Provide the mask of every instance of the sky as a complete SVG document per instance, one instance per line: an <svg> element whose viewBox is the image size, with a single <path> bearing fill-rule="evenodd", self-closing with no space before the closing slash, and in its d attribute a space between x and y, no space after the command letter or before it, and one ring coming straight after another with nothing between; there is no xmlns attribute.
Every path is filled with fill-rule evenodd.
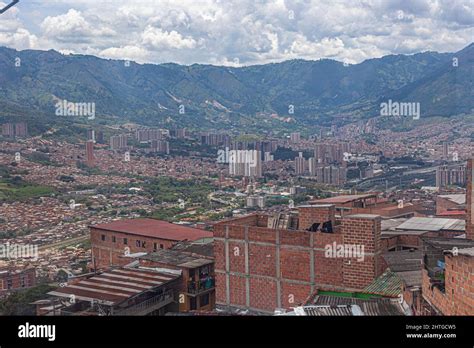
<svg viewBox="0 0 474 348"><path fill-rule="evenodd" d="M171 62L190 65L194 63L233 66L264 64L292 59L314 60L328 58L351 64L391 54L411 54L425 51L456 52L474 41L474 0L229 0L21 0L18 4L0 15L0 45L17 49L54 49L63 53L89 54L105 58L131 60L141 63L160 63ZM7 4L12 0L0 0L0 5Z"/></svg>

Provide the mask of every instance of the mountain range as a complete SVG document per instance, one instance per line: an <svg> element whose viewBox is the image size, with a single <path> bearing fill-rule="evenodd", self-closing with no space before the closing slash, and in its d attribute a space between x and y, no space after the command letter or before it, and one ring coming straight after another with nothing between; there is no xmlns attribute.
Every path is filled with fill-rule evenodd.
<svg viewBox="0 0 474 348"><path fill-rule="evenodd" d="M183 126L205 129L226 129L240 126L244 131L251 127L263 128L308 127L337 124L379 116L381 101L420 102L422 117L442 116L447 117L473 113L474 42L458 52L452 53L425 52L412 55L391 55L351 65L328 59L314 61L294 60L277 63L236 68L210 65L147 64L105 59L83 55L64 55L55 51L26 50L22 51L0 47L0 116L37 115L46 119L54 119L56 101L63 99L76 103L95 102L97 117L93 122L104 123L135 122L152 126Z"/></svg>

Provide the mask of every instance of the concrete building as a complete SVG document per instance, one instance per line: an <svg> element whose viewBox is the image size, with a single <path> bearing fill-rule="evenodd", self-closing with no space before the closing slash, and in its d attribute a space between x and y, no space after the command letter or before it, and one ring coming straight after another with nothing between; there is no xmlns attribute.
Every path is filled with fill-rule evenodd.
<svg viewBox="0 0 474 348"><path fill-rule="evenodd" d="M299 152L299 156L295 158L295 162L294 160L295 166L295 174L300 176L305 174L306 172L306 161L304 157L302 152Z"/></svg>
<svg viewBox="0 0 474 348"><path fill-rule="evenodd" d="M466 182L466 165L453 165L449 166L445 165L437 168L436 173L436 186L439 188L454 185L463 186Z"/></svg>
<svg viewBox="0 0 474 348"><path fill-rule="evenodd" d="M127 149L128 145L128 139L127 135L121 134L123 135L111 136L110 139L110 149L113 150L122 150Z"/></svg>

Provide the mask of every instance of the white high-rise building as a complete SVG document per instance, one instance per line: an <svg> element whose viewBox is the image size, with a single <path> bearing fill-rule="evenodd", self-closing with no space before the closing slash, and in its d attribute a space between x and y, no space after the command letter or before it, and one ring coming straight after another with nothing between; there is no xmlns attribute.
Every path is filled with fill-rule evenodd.
<svg viewBox="0 0 474 348"><path fill-rule="evenodd" d="M258 177L262 177L262 167L261 152L256 150L231 150L229 158L229 174L235 176Z"/></svg>

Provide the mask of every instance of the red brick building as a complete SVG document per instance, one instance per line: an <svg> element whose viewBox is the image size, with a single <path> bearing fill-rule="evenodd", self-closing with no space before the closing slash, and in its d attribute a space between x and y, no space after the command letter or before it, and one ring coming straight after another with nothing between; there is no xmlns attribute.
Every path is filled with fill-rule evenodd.
<svg viewBox="0 0 474 348"><path fill-rule="evenodd" d="M430 305L429 312L441 315L474 315L474 247L461 247L444 252L444 269L433 272L433 267L429 268L429 262L425 263L425 267L422 271L422 292L424 300ZM447 243L446 240L441 242Z"/></svg>
<svg viewBox="0 0 474 348"><path fill-rule="evenodd" d="M36 285L36 273L34 267L27 267L23 269L4 268L0 269L0 296L5 295L12 291L24 289L32 287Z"/></svg>
<svg viewBox="0 0 474 348"><path fill-rule="evenodd" d="M466 203L466 238L469 239L474 240L474 159L469 159L467 165L467 180Z"/></svg>
<svg viewBox="0 0 474 348"><path fill-rule="evenodd" d="M148 253L162 249L169 249L178 242L183 241L193 241L205 238L210 238L213 236L212 232L199 229L192 228L154 219L132 219L130 220L121 220L106 224L90 226L91 236L92 262L92 268L100 269L107 268L112 265L123 265L125 259L121 256L137 253Z"/></svg>
<svg viewBox="0 0 474 348"><path fill-rule="evenodd" d="M268 216L258 214L218 223L214 227L214 244L216 283L216 302L220 305L273 313L276 308L289 308L305 302L317 289L352 291L363 289L382 273L385 266L381 257L381 216L366 214L350 215L336 221L334 204L300 206L297 212ZM352 248L363 246L363 257L334 254L327 256L333 245Z"/></svg>
<svg viewBox="0 0 474 348"><path fill-rule="evenodd" d="M466 194L450 194L448 195L440 195L436 196L436 215L441 217L445 217L462 219L466 218L465 212Z"/></svg>

